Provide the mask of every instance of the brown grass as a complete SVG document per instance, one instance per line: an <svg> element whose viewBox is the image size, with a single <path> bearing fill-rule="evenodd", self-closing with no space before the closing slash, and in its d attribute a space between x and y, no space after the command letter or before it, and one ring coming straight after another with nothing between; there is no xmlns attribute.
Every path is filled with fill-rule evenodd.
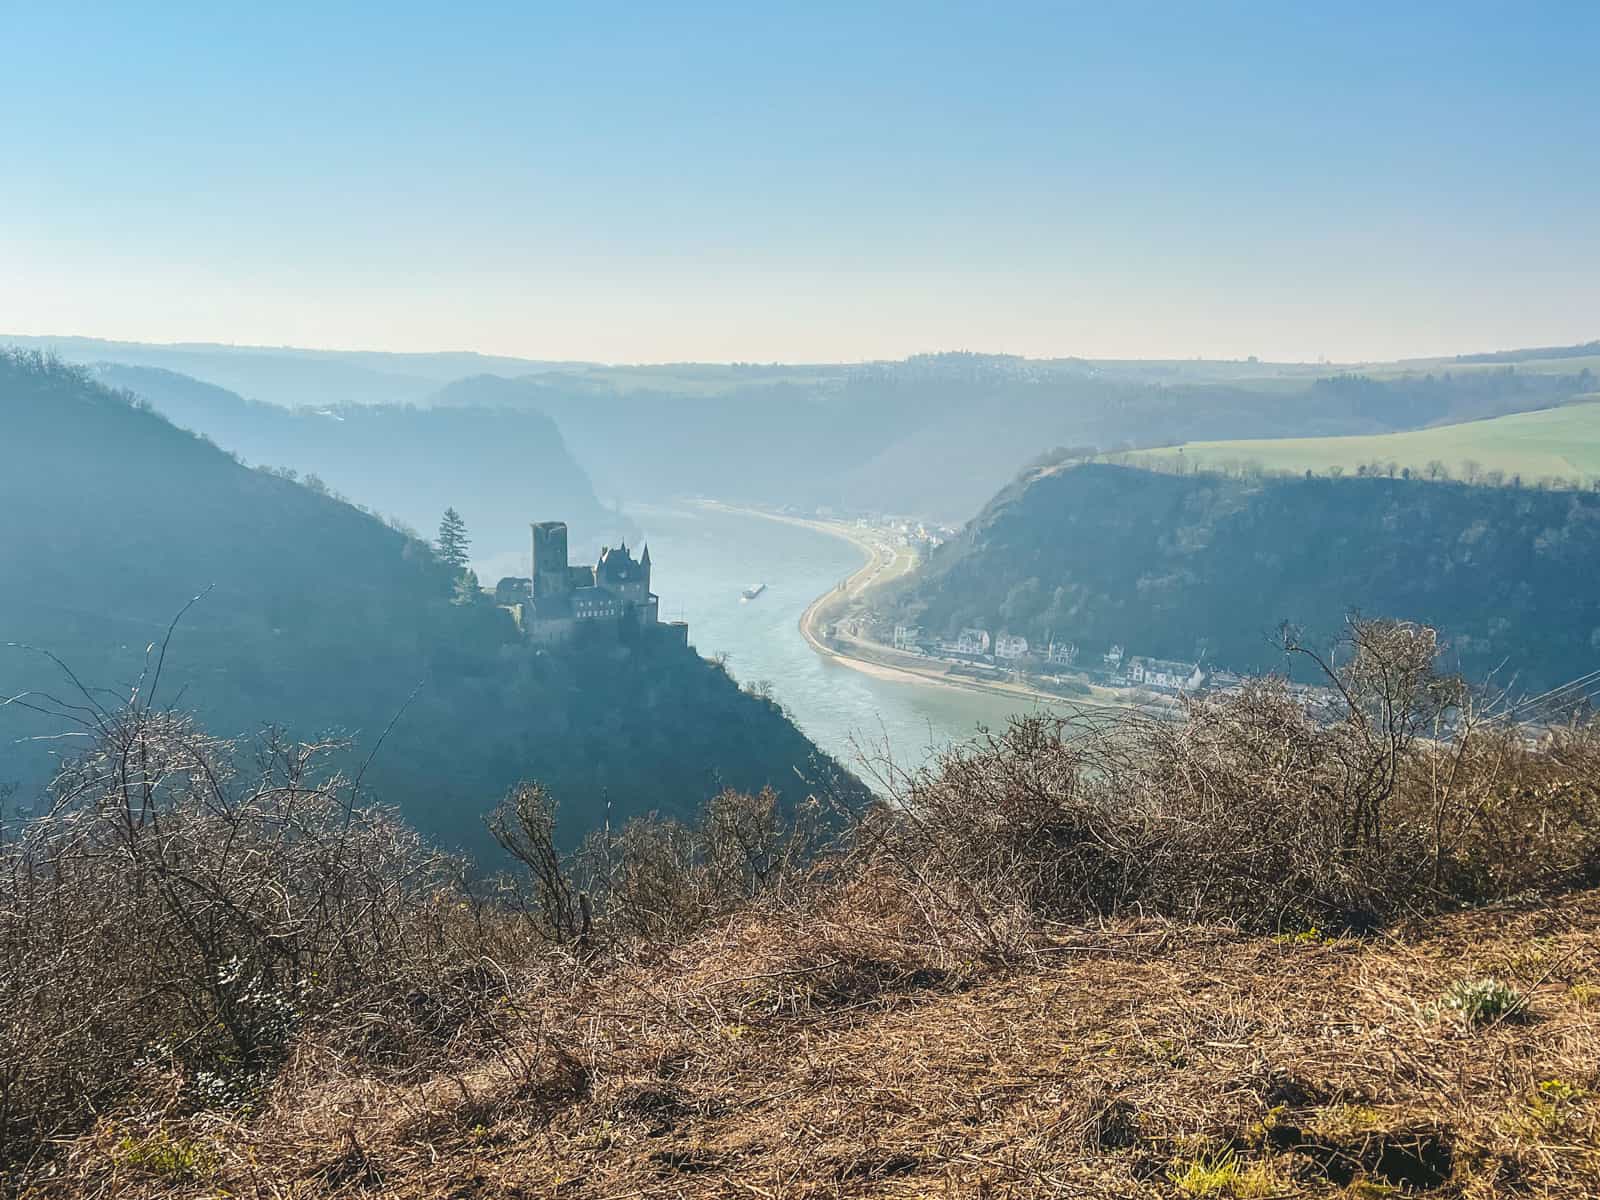
<svg viewBox="0 0 1600 1200"><path fill-rule="evenodd" d="M1067 1195L1174 1197L1600 1195L1600 937L1600 764L1600 722L1532 730L1501 719L1433 666L1437 641L1426 627L1356 623L1346 666L1328 673L1343 705L1318 717L1272 680L1184 705L1183 721L1086 728L1030 717L905 779L895 801L858 814L730 792L711 798L698 826L648 819L595 833L573 857L557 852L554 801L535 785L517 789L490 824L524 874L485 888L341 779L314 770L318 748L268 736L254 772L239 772L237 749L147 706L95 713L95 747L61 772L50 812L0 847L0 1163L0 1193L64 1196L754 1196Z"/></svg>
<svg viewBox="0 0 1600 1200"><path fill-rule="evenodd" d="M1272 937L1146 920L1050 929L1027 960L1005 969L943 959L912 936L898 891L861 884L810 918L747 914L654 958L589 973L570 964L514 982L502 1001L516 1010L505 1044L424 1079L394 1080L360 1070L328 1048L304 1049L254 1116L109 1115L69 1147L32 1196L683 1196L1383 1195L1396 1186L1436 1196L1595 1196L1600 1182L1600 1016L1573 985L1600 979L1600 892L1527 909L1501 908L1436 918L1371 940ZM1531 1002L1524 1017L1473 1029L1435 1009L1451 982L1483 973L1512 982Z"/></svg>

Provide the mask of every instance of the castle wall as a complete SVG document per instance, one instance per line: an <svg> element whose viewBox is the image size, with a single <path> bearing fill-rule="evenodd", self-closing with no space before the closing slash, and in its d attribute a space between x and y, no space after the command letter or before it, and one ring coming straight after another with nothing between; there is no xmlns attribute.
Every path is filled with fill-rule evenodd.
<svg viewBox="0 0 1600 1200"><path fill-rule="evenodd" d="M553 645L571 640L577 632L578 622L575 618L535 618L524 620L524 628L530 641L539 644Z"/></svg>
<svg viewBox="0 0 1600 1200"><path fill-rule="evenodd" d="M549 645L571 640L582 623L623 620L644 630L667 630L667 636L688 645L686 624L659 625L659 599L650 590L651 565L647 547L640 561L634 563L625 546L604 550L596 567L570 565L568 558L568 531L565 522L551 521L532 524L533 564L530 602L521 607L522 624L530 641Z"/></svg>

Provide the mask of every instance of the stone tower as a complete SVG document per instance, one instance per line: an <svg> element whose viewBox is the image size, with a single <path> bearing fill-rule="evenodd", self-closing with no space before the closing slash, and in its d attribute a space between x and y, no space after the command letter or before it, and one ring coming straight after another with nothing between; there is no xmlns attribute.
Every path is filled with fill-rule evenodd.
<svg viewBox="0 0 1600 1200"><path fill-rule="evenodd" d="M548 521L532 524L532 592L534 600L551 599L569 594L571 581L568 565L567 526L565 522Z"/></svg>

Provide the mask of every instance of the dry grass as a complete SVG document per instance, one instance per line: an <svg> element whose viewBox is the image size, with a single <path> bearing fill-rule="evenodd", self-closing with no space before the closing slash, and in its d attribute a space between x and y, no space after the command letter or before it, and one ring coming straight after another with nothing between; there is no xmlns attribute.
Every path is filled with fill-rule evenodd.
<svg viewBox="0 0 1600 1200"><path fill-rule="evenodd" d="M327 1049L304 1048L259 1112L250 1116L110 1115L68 1147L31 1196L564 1196L1222 1196L1432 1195L1594 1197L1600 1181L1600 1014L1581 1001L1582 985L1600 978L1600 892L1533 907L1485 910L1433 919L1374 939L1293 940L1151 921L1050 929L1024 961L1004 968L943 959L916 936L897 888L859 884L811 917L747 914L656 957L591 972L568 965L513 982L503 1002L515 1010L514 1032L498 1050L425 1079L398 1082L365 1072ZM1469 1028L1437 1003L1455 980L1494 971L1530 1000L1519 1019Z"/></svg>
<svg viewBox="0 0 1600 1200"><path fill-rule="evenodd" d="M340 780L313 772L317 748L268 738L255 772L236 775L233 748L147 706L99 716L97 747L62 771L53 809L0 852L0 1194L67 1196L757 1196L1066 1195L1174 1197L1600 1195L1600 890L1600 773L1600 722L1533 732L1496 719L1434 665L1431 629L1360 622L1335 683L1344 707L1318 719L1272 681L1185 706L1184 721L1083 730L1032 717L909 778L897 803L858 814L728 792L712 799L697 827L650 819L594 836L571 858L556 851L554 802L535 786L516 791L491 826L526 874L487 891Z"/></svg>

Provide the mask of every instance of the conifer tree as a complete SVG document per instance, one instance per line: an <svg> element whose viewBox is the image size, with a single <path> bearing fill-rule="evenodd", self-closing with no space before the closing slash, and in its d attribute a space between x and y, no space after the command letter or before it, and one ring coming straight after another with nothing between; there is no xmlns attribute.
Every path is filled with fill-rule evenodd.
<svg viewBox="0 0 1600 1200"><path fill-rule="evenodd" d="M453 601L456 605L465 606L477 603L482 599L479 580L474 571L469 568L462 571L456 579Z"/></svg>
<svg viewBox="0 0 1600 1200"><path fill-rule="evenodd" d="M470 542L464 521L453 507L447 507L441 521L436 548L439 559L457 571L464 569L468 561L468 549Z"/></svg>

